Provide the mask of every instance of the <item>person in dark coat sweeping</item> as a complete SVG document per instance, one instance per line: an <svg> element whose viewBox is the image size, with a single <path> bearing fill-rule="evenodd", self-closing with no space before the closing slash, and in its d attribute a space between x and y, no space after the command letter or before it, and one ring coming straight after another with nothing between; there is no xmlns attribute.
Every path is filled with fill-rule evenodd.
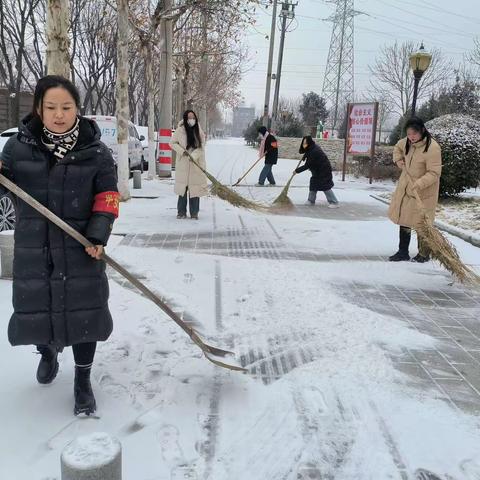
<svg viewBox="0 0 480 480"><path fill-rule="evenodd" d="M99 260L111 232L114 220L118 215L119 198L115 165L109 150L100 140L100 131L95 122L79 116L80 98L76 87L64 77L50 75L40 79L35 89L32 113L21 122L18 135L10 137L0 157L1 173L89 239L95 247L85 248L21 200L17 201L17 222L14 236L15 240L13 282L13 311L8 328L8 338L12 345L36 345L41 357L37 371L37 381L42 384L52 383L57 374L59 366L57 357L64 347L72 346L75 363L74 396L75 402L74 413L92 414L97 408L90 381L90 374L97 342L107 340L112 330L112 319L108 306L109 289L104 262Z"/></svg>
<svg viewBox="0 0 480 480"><path fill-rule="evenodd" d="M268 131L266 127L263 126L258 128L258 132L261 139L259 154L259 158L265 156L265 164L260 174L258 182L255 186L264 186L265 180L267 179L271 187L276 185L272 170L273 165L277 164L278 156L278 143L275 137Z"/></svg>
<svg viewBox="0 0 480 480"><path fill-rule="evenodd" d="M312 174L310 181L308 204L314 205L318 191L323 191L328 202L330 208L337 208L339 203L332 189L334 185L331 165L329 160L324 152L314 141L311 136L304 136L298 153L304 154L303 160L305 164L298 167L294 172L297 174L309 169Z"/></svg>

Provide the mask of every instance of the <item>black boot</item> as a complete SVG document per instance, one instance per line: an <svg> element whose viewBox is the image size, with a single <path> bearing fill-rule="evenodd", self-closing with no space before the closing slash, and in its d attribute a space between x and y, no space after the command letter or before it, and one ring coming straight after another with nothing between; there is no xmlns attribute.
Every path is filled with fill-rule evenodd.
<svg viewBox="0 0 480 480"><path fill-rule="evenodd" d="M409 261L410 259L408 252L403 252L399 250L393 255L389 257L389 261L395 262L402 261Z"/></svg>
<svg viewBox="0 0 480 480"><path fill-rule="evenodd" d="M41 384L48 384L52 382L56 376L58 372L59 366L57 358L58 354L58 348L47 345L37 345L37 351L41 354L41 358L38 366L36 375L37 381Z"/></svg>
<svg viewBox="0 0 480 480"><path fill-rule="evenodd" d="M431 259L430 258L429 256L424 256L419 253L414 257L412 258L412 262L423 263L427 262Z"/></svg>
<svg viewBox="0 0 480 480"><path fill-rule="evenodd" d="M96 409L96 403L90 381L91 364L90 366L83 367L75 366L74 394L75 400L74 414L77 415L81 413L88 415L95 413Z"/></svg>
<svg viewBox="0 0 480 480"><path fill-rule="evenodd" d="M407 227L400 226L399 233L399 250L393 255L389 257L389 261L397 262L400 261L406 261L410 260L409 251L409 246L411 238L411 229Z"/></svg>

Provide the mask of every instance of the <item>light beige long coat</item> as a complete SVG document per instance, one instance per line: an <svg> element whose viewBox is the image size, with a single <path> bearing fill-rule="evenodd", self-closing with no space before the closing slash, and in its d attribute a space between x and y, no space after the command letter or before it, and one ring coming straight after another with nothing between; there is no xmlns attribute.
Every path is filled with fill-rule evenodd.
<svg viewBox="0 0 480 480"><path fill-rule="evenodd" d="M187 145L187 137L185 128L182 120L178 126L172 137L171 146L177 153L175 165L175 185L174 190L177 195L183 196L188 188L190 197L200 197L208 194L207 179L205 175L189 158L184 152ZM200 127L200 134L202 142L202 148L190 149L189 151L193 159L204 169L206 169L205 154L205 136Z"/></svg>
<svg viewBox="0 0 480 480"><path fill-rule="evenodd" d="M394 147L393 159L396 164L402 160L406 163L403 169L389 207L388 215L391 221L399 225L413 228L417 228L422 218L421 211L417 203L412 187L415 186L424 205L430 221L433 222L438 201L440 179L442 166L441 149L438 143L432 139L428 151L424 152L427 139L411 145L408 154L404 154L407 138L403 138Z"/></svg>

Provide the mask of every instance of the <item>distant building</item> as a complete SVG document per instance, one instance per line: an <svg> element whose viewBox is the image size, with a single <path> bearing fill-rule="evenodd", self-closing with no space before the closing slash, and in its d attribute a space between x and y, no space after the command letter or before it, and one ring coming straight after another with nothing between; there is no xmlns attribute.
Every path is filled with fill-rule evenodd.
<svg viewBox="0 0 480 480"><path fill-rule="evenodd" d="M255 120L255 107L239 107L234 109L233 110L233 120L231 136L235 137L243 137L243 133L250 123Z"/></svg>

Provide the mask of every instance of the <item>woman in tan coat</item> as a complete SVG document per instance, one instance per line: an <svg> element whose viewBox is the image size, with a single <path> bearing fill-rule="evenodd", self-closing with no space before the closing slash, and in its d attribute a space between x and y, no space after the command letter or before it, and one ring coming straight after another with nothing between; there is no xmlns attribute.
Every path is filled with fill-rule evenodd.
<svg viewBox="0 0 480 480"><path fill-rule="evenodd" d="M413 117L406 122L407 137L402 139L395 145L393 159L396 164L402 171L390 205L388 214L393 223L400 225L400 237L399 250L388 259L392 261L405 261L410 260L409 249L412 228L416 229L421 221L422 213L417 203L414 192L416 190L425 207L429 219L433 224L438 198L442 164L441 157L441 148L426 129L423 121L417 117ZM429 260L430 252L425 244L418 238L418 253L412 260L416 262L423 263Z"/></svg>
<svg viewBox="0 0 480 480"><path fill-rule="evenodd" d="M206 176L190 159L186 151L188 151L196 163L204 169L206 169L205 156L205 136L199 125L196 114L191 110L187 110L172 137L171 147L177 152L175 167L175 192L178 196L177 209L177 218L181 219L185 219L187 215L187 200L189 204L190 217L193 219L198 219L199 207L199 197L204 196L208 193Z"/></svg>

